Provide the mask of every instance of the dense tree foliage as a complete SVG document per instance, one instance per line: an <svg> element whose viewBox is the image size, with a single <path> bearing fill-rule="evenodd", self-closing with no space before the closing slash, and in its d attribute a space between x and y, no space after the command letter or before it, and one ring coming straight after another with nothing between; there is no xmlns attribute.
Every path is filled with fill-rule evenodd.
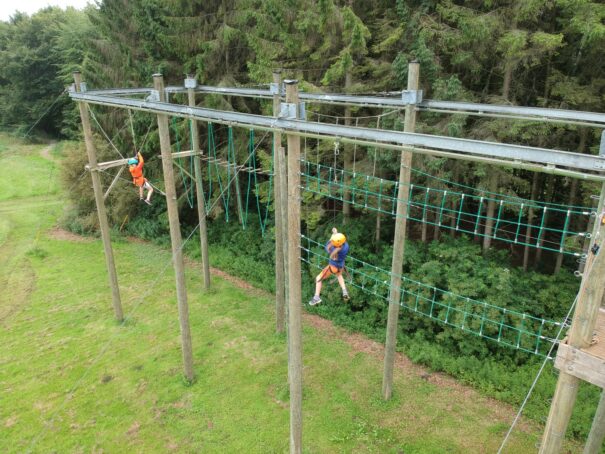
<svg viewBox="0 0 605 454"><path fill-rule="evenodd" d="M57 136L77 138L79 121L74 107L65 96L57 98L71 80L71 71L80 69L90 87L151 86L151 74L162 71L168 84L181 85L185 74L193 74L202 84L252 86L271 83L272 69L283 68L283 77L298 78L306 91L389 92L405 88L409 61L419 60L425 98L605 111L605 4L587 0L407 0L366 2L359 0L104 0L82 12L47 8L30 17L19 13L8 22L0 22L0 125L26 131L35 123L35 131ZM578 286L570 272L577 266L575 259L518 246L510 247L491 239L457 237L443 229L411 222L405 273L441 288L541 317L562 318ZM578 180L440 158L414 156L415 168L442 180L431 185L448 189L447 179L483 191L554 203L593 206L597 185ZM497 358L504 366L532 367L530 359L432 322L411 315L402 326L402 341L416 358L452 373L499 389L502 385L484 369L497 366L487 360ZM422 112L416 125L419 132L513 143L596 154L601 132L587 127ZM306 234L322 241L331 224L345 222L357 256L388 269L394 220L355 208L346 211L341 204L305 193L303 215ZM146 169L151 180L161 181L160 165L156 157L159 144L153 116L92 106L100 158L116 157L100 129L106 130L124 155L139 147L148 158ZM271 289L272 274L257 265L273 261L272 231L263 239L253 227L240 234L241 242L233 242L234 224L224 227L220 202L212 212L212 237L228 257L234 244L250 253L250 258L225 259L223 264ZM306 140L305 157L314 161L396 180L399 170L399 153L358 146L345 148L345 158L334 153L334 143ZM108 198L110 221L127 232L162 241L168 229L162 203L143 210L136 205L136 194L123 185ZM66 158L65 180L75 201L66 223L74 230L95 231L94 202L86 181L80 179L84 155L83 150ZM307 105L309 119L402 130L403 112L382 116L378 109ZM374 335L384 327L385 305L359 292L347 309L325 308L327 315ZM270 114L271 103L251 99L206 95L198 101L206 107ZM239 162L246 158L247 131L235 131L235 147ZM262 167L270 169L271 143L265 139L257 148ZM181 198L181 218L185 229L192 229L198 220ZM227 129L216 128L217 151L227 157ZM172 138L187 142L188 125L180 120L173 125ZM256 190L264 203L268 200L269 181L264 180ZM208 150L208 128L202 124L202 146ZM414 183L427 184L426 177L417 173ZM488 234L494 227L488 219L482 229ZM475 367L485 378L469 378ZM562 220L549 217L545 222L555 224ZM436 221L437 214L428 213L429 221ZM485 361L480 368L472 357ZM493 203L485 208L494 214Z"/></svg>

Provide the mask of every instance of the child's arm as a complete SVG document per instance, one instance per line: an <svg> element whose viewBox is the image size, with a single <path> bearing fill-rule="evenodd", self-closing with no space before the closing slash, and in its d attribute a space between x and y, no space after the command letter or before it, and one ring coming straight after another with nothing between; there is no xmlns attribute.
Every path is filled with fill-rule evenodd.
<svg viewBox="0 0 605 454"><path fill-rule="evenodd" d="M137 158L139 162L139 164L143 164L144 162L144 160L142 154L139 152L137 152Z"/></svg>
<svg viewBox="0 0 605 454"><path fill-rule="evenodd" d="M339 246L338 248L333 248L330 254L330 259L335 260L338 258L338 254L341 249Z"/></svg>

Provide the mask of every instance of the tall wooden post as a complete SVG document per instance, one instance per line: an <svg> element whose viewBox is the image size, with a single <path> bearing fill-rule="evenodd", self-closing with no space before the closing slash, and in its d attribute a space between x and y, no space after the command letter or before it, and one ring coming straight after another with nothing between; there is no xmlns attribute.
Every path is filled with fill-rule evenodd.
<svg viewBox="0 0 605 454"><path fill-rule="evenodd" d="M403 269L403 261L405 246L410 178L412 159L412 152L402 152L400 166L398 197L392 262L387 329L384 364L382 392L384 399L389 400L392 395L393 372L397 338L397 332L400 298L401 277ZM419 62L411 62L409 66L408 79L408 90L418 90L419 82ZM416 119L416 108L414 104L406 105L404 132L414 132Z"/></svg>
<svg viewBox="0 0 605 454"><path fill-rule="evenodd" d="M201 163L199 153L200 150L198 125L196 120L191 119L191 134L192 150L196 153L194 156L194 168L196 184L196 193L199 224L200 239L202 264L204 284L204 288L207 289L210 287L210 277L208 251L205 198L203 188L201 172ZM194 87L188 87L188 100L189 106L196 107L195 92ZM195 82L195 79L189 78L190 81Z"/></svg>
<svg viewBox="0 0 605 454"><path fill-rule="evenodd" d="M349 187L351 183L351 169L353 161L352 150L353 148L350 143L345 143L343 148L344 148L343 166L344 168L342 185L343 184L342 192L343 208L343 224L346 224L351 214L351 206L350 201L351 197ZM352 110L349 104L344 108L344 123L345 127L350 127L352 123ZM346 71L345 76L345 93L349 94L352 84L352 68L349 67Z"/></svg>
<svg viewBox="0 0 605 454"><path fill-rule="evenodd" d="M286 306L287 308L289 279L288 264L288 252L289 248L287 231L288 221L288 189L286 152L284 147L280 147L278 151L280 155L279 164L279 172L281 177L280 182L280 193L282 212L282 219L281 223L283 227L283 247L285 278L285 292Z"/></svg>
<svg viewBox="0 0 605 454"><path fill-rule="evenodd" d="M601 450L605 436L605 392L601 389L601 396L588 438L584 448L584 454L598 454Z"/></svg>
<svg viewBox="0 0 605 454"><path fill-rule="evenodd" d="M88 104L84 102L78 102L78 105L81 118L86 149L88 157L93 186L93 190L95 198L106 262L112 294L112 303L116 320L120 322L123 321L123 313L120 294L111 241L101 182L97 165L96 150L94 145L88 109ZM82 80L80 72L74 72L75 90L80 93Z"/></svg>
<svg viewBox="0 0 605 454"><path fill-rule="evenodd" d="M605 287L605 245L602 240L605 236L605 227L603 213L605 197L605 183L601 190L597 219L593 233L594 246L600 247L600 251L596 255L590 250L578 296L578 300L568 337L568 344L575 348L583 348L590 345ZM573 409L577 395L580 379L567 373L563 368L559 373L559 377L550 410L548 419L540 448L540 454L555 454L560 452L567 428Z"/></svg>
<svg viewBox="0 0 605 454"><path fill-rule="evenodd" d="M301 286L300 237L300 137L289 133L287 137L288 151L288 230L289 313L289 367L290 389L290 454L302 454L302 361ZM286 80L286 102L296 106L296 117L298 118L298 108L299 102L297 80Z"/></svg>
<svg viewBox="0 0 605 454"><path fill-rule="evenodd" d="M281 169L280 162L286 156L282 156L281 135L280 131L275 131L273 135L274 171L274 194L275 216L275 268L276 290L275 313L276 311L276 330L279 334L285 331L285 306L286 302L285 293L286 289L285 282L285 272L284 239L283 210L286 209L282 203L281 193L282 187L281 182L284 175L280 173ZM277 87L277 92L273 94L273 116L277 118L279 116L281 101L280 95L281 79L281 74L279 70L273 71L273 82Z"/></svg>
<svg viewBox="0 0 605 454"><path fill-rule="evenodd" d="M175 188L168 119L167 115L163 114L157 115L166 198L171 240L173 264L175 272L177 297L180 326L184 372L185 376L189 381L193 381L193 367L191 337L189 323L189 314L185 281L182 248L182 242L176 192ZM165 102L166 98L162 74L153 74L154 88L159 93L160 101Z"/></svg>

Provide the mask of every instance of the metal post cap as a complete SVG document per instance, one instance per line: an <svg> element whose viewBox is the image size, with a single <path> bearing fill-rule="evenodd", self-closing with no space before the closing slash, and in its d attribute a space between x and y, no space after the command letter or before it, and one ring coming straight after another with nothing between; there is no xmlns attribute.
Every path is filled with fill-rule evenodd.
<svg viewBox="0 0 605 454"><path fill-rule="evenodd" d="M297 84L298 82L298 80L296 79L288 79L283 81L284 84L289 85Z"/></svg>

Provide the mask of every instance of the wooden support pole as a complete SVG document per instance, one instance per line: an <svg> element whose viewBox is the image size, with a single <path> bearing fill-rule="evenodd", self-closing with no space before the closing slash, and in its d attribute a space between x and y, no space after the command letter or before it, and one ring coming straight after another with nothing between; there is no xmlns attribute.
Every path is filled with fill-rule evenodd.
<svg viewBox="0 0 605 454"><path fill-rule="evenodd" d="M283 231L282 237L283 241L283 247L282 247L284 259L283 259L285 274L285 306L287 309L288 297L289 276L288 267L288 252L289 248L287 231L288 221L288 189L286 151L284 147L280 147L276 150L280 154L279 162L280 184L281 212Z"/></svg>
<svg viewBox="0 0 605 454"><path fill-rule="evenodd" d="M353 148L350 143L345 143L343 147L344 148L343 167L344 168L342 185L343 215L343 224L346 224L351 214L350 193L350 188L352 169L353 158L352 153ZM352 84L352 68L350 67L346 70L345 77L345 93L349 94ZM349 128L352 124L351 120L352 112L351 105L346 105L344 111L344 125Z"/></svg>
<svg viewBox="0 0 605 454"><path fill-rule="evenodd" d="M97 165L96 151L93 140L92 132L88 108L88 104L84 102L78 102L79 109L83 130L86 149L91 170L94 196L95 198L106 262L112 294L112 303L116 320L120 322L123 321L123 313L119 288L112 247L110 234L99 171L95 169ZM80 72L74 72L74 79L76 92L80 92L82 80Z"/></svg>
<svg viewBox="0 0 605 454"><path fill-rule="evenodd" d="M401 156L398 195L393 251L389 300L388 319L385 352L382 393L385 400L390 399L392 395L393 373L397 336L400 297L401 277L403 270L403 261L406 235L409 189L412 160L412 152L403 152ZM419 62L411 62L409 66L408 79L408 90L418 90L419 82ZM414 132L416 119L416 105L408 105L406 108L404 132Z"/></svg>
<svg viewBox="0 0 605 454"><path fill-rule="evenodd" d="M289 283L288 287L289 295L289 329L288 333L289 349L290 405L290 454L302 454L302 334L301 311L302 304L301 295L300 231L300 137L293 134L287 134L288 154L288 261ZM297 118L298 116L298 80L286 80L286 102L297 105Z"/></svg>
<svg viewBox="0 0 605 454"><path fill-rule="evenodd" d="M597 409L587 441L584 448L583 454L598 454L601 450L605 436L605 394L602 389L600 400Z"/></svg>
<svg viewBox="0 0 605 454"><path fill-rule="evenodd" d="M191 337L189 323L189 316L182 249L182 242L174 177L173 162L171 152L168 117L164 114L158 114L157 116L166 196L167 207L171 240L173 264L175 272L177 297L182 347L182 352L185 378L189 381L194 380ZM166 101L163 78L162 74L153 74L154 90L159 91L161 103Z"/></svg>
<svg viewBox="0 0 605 454"><path fill-rule="evenodd" d="M594 244L588 256L578 296L577 304L568 336L568 345L575 348L583 348L590 345L605 287L605 244L603 240L605 236L605 227L603 213L605 198L605 183L601 190L599 206L593 234ZM563 368L559 374L556 390L552 401L548 419L540 448L539 454L556 454L560 452L567 428L573 409L577 395L580 379L568 373ZM595 247L601 247L596 256L593 251Z"/></svg>
<svg viewBox="0 0 605 454"><path fill-rule="evenodd" d="M117 182L120 178L122 173L126 167L122 166L117 173L111 183L107 189L104 194L103 199L106 200L109 194Z"/></svg>
<svg viewBox="0 0 605 454"><path fill-rule="evenodd" d="M207 290L210 286L210 273L209 268L208 245L206 218L207 218L205 202L205 198L201 173L201 163L199 153L200 149L198 124L196 120L190 118L191 124L192 150L195 154L194 161L194 168L196 187L197 208L198 212L201 253L204 287ZM188 101L190 107L196 107L195 92L195 88L188 88Z"/></svg>
<svg viewBox="0 0 605 454"><path fill-rule="evenodd" d="M282 212L286 209L282 202L281 193L282 187L281 182L283 178L281 171L280 160L282 159L281 150L281 134L278 130L273 133L274 173L274 195L275 217L275 268L276 290L275 310L276 316L276 333L283 333L285 330L285 312L286 299L285 295L286 289L285 282L286 276L285 272L284 237L284 228ZM279 115L281 103L280 93L281 81L281 73L278 69L273 72L273 83L277 85L278 89L273 96L273 116L277 118Z"/></svg>

